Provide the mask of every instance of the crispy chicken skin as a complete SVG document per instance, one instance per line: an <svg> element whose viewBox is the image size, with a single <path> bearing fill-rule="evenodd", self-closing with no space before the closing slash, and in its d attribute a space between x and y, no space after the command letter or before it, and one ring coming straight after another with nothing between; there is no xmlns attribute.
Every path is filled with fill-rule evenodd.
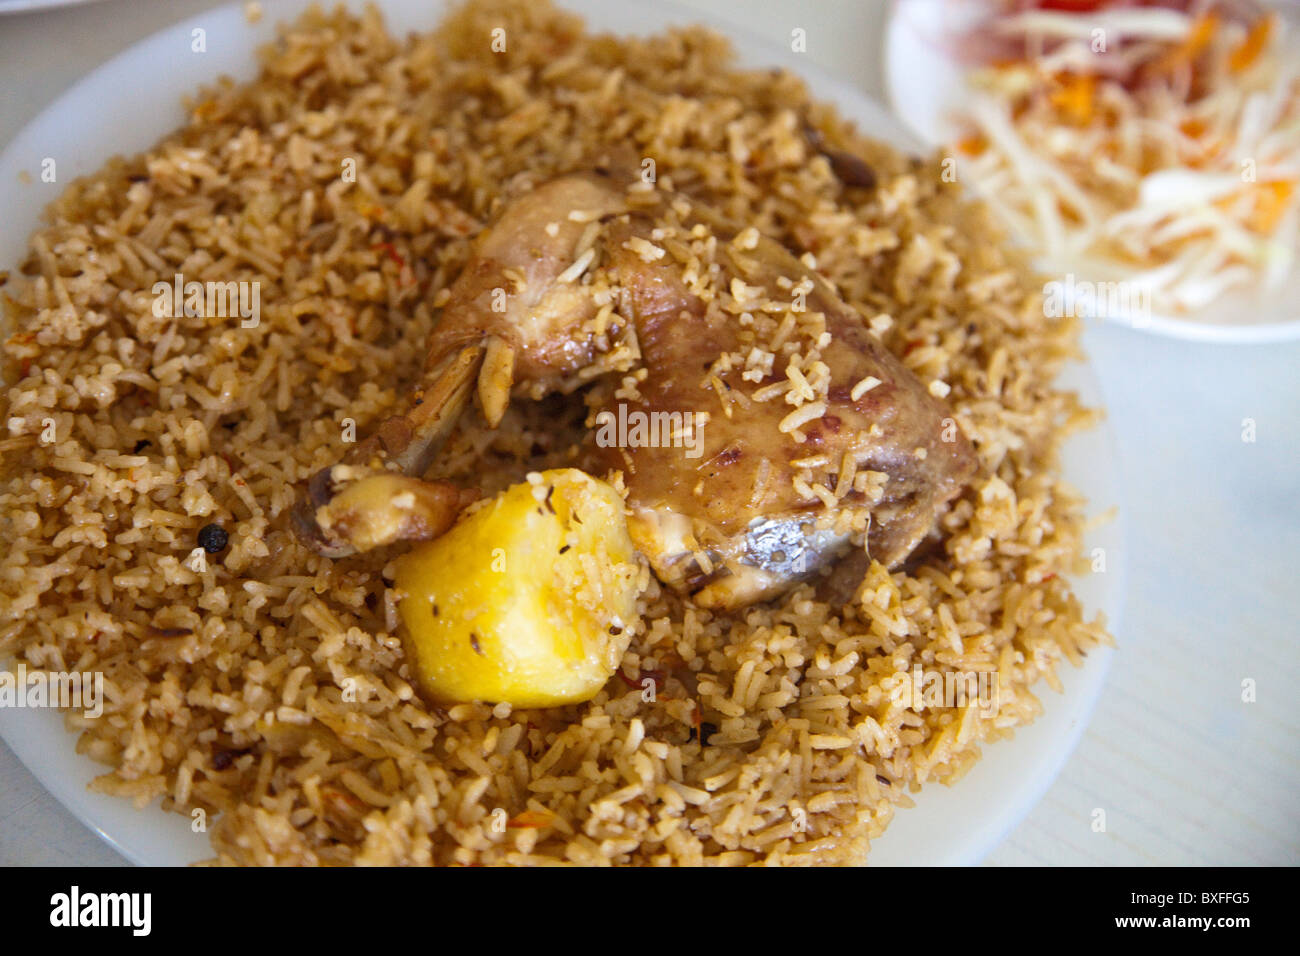
<svg viewBox="0 0 1300 956"><path fill-rule="evenodd" d="M626 238L651 231L648 223L633 220L612 226L609 248L622 283L623 311L635 321L647 378L637 386L642 399L628 403L628 412L708 412L693 459L681 448L629 447L601 449L600 462L624 471L634 541L664 582L694 591L698 603L733 608L769 598L843 553L851 535L837 528L837 512L845 508L869 513L868 553L889 567L900 563L933 528L938 514L962 489L977 469L974 451L947 409L878 339L824 281L774 241L762 238L744 255L759 268L749 270L743 281L778 295L777 277L812 283L804 304L809 313L823 313L830 342L819 351L831 374L824 415L799 429L803 442L779 426L792 407L781 400L755 401L755 393L785 376L776 372L757 382L744 380L741 368L710 372L716 354L746 350L743 327L732 314L709 308L682 285L680 266L643 262L625 246ZM847 455L853 463L848 472L873 472L887 477L870 492L848 490L833 507L796 490L795 479L811 471L809 483L836 490ZM736 230L699 208L719 243L733 240ZM853 386L871 376L880 382L853 400ZM827 464L807 469L794 463L823 457ZM726 399L708 384L714 374ZM692 554L696 550L707 554L704 568Z"/></svg>
<svg viewBox="0 0 1300 956"><path fill-rule="evenodd" d="M575 260L574 251L588 228L599 229L601 221L624 211L623 190L614 188L610 178L594 174L574 174L548 182L512 201L494 226L486 231L476 244L474 255L452 287L450 298L429 340L429 363L434 363L464 346L497 340L513 353L512 381L525 384L529 393L537 397L556 391L569 391L584 380L580 373L595 364L600 354L597 341L582 332L583 324L598 311L589 287L574 281L559 281Z"/></svg>
<svg viewBox="0 0 1300 956"><path fill-rule="evenodd" d="M430 519L386 514L380 475L395 470L418 479L469 396L472 377L488 424L497 425L512 395L537 398L599 380L588 396L593 415L677 413L676 421L705 422L687 444L600 443L593 432L586 463L594 472L621 470L626 487L632 539L665 584L693 593L700 604L731 609L770 598L842 555L853 541L863 542L872 558L895 567L935 528L936 519L976 472L976 455L947 408L886 348L826 282L778 243L751 233L737 255L726 254L739 229L702 205L659 189L630 202L626 179L599 169L558 176L507 204L455 284L429 345L425 376L400 413L383 423L369 443L314 479L315 495L298 512L300 532L322 553L342 554L403 538L403 527L440 527L452 495L400 495L405 507L437 507ZM800 425L781 427L795 407L770 388L786 379L786 361L799 344L773 349L774 366L759 379L718 357L766 347L747 323L686 283L681 264L654 245L670 218L682 234L716 238L717 288L729 289L737 279L753 293L824 323L815 350L827 376L823 412ZM638 370L640 379L631 397L615 398L617 375ZM330 518L333 498L348 491L347 526Z"/></svg>

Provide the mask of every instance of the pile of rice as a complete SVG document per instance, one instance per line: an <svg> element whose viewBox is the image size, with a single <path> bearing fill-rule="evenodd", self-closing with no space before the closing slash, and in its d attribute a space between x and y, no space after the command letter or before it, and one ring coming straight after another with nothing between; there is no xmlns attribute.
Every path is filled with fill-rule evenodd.
<svg viewBox="0 0 1300 956"><path fill-rule="evenodd" d="M65 717L83 752L108 766L92 788L183 813L205 808L216 861L243 864L642 864L855 863L922 782L957 779L992 742L1040 713L1030 686L1109 639L1100 620L1088 622L1065 580L1079 553L1084 503L1059 480L1057 451L1066 434L1094 419L1052 381L1076 350L1075 322L1046 318L1032 281L939 169L861 137L787 73L734 71L725 40L698 28L638 40L587 35L577 19L545 4L485 2L459 9L436 33L395 41L376 14L311 13L284 31L254 84L212 87L190 104L190 124L142 156L116 161L66 189L7 287L6 391L0 401L0 659L18 656L32 669L103 671L108 692L103 718ZM454 279L501 196L623 145L655 160L661 181L806 254L924 382L938 381L980 457L980 474L943 520L944 542L898 574L873 564L856 593L828 603L813 584L731 617L713 615L653 585L643 598L645 626L606 690L586 705L512 713L507 705L428 706L415 694L399 636L386 622L384 568L398 550L332 562L300 546L286 520L300 481L340 456L346 419L364 436L419 371L438 293ZM440 472L491 491L576 458L585 409L577 398L515 401L500 431L487 431L475 411L442 457ZM261 324L245 330L236 318L154 317L152 285L179 272L189 280L260 282ZM928 672L996 672L999 708L915 708L898 698L918 664ZM877 188L847 188L809 144L805 122L873 167ZM196 573L187 562L208 523L230 531L230 546ZM643 700L644 674L660 679L655 702ZM494 29L505 28L506 52L491 49ZM673 672L694 674L692 697Z"/></svg>

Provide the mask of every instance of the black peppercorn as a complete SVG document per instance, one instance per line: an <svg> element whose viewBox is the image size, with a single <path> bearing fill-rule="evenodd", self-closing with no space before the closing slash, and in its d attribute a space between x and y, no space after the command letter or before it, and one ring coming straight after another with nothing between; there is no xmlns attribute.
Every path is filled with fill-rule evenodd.
<svg viewBox="0 0 1300 956"><path fill-rule="evenodd" d="M708 746L709 737L719 732L718 726L709 722L704 722L700 725L698 735L702 746ZM697 732L695 728L691 728L686 742L697 740Z"/></svg>
<svg viewBox="0 0 1300 956"><path fill-rule="evenodd" d="M218 524L213 523L205 526L198 532L198 543L208 554L215 554L224 550L228 546L229 536L227 531Z"/></svg>

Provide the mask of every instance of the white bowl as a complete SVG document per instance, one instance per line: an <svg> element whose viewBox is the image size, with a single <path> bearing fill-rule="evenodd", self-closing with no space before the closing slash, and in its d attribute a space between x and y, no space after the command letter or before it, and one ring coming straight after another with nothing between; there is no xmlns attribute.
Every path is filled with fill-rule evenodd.
<svg viewBox="0 0 1300 956"><path fill-rule="evenodd" d="M960 114L969 95L964 70L934 38L974 20L985 5L978 0L892 0L885 30L884 53L885 86L891 107L923 141L935 148L957 139L951 117ZM1226 343L1262 343L1300 338L1300 308L1291 289L1265 297L1240 292L1222 297L1203 310L1186 315L1138 314L1116 310L1103 315L1105 320L1162 335L1198 341ZM1294 280L1300 286L1300 274Z"/></svg>

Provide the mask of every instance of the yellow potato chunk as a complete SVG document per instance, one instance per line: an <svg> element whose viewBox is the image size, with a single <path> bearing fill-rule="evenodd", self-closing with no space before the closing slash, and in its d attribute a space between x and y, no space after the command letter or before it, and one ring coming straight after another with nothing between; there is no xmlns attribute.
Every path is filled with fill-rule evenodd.
<svg viewBox="0 0 1300 956"><path fill-rule="evenodd" d="M408 656L421 690L434 702L507 702L519 708L554 706L591 699L614 673L627 647L642 575L627 529L623 499L611 486L573 468L542 472L540 482L517 484L469 513L443 536L413 549L397 561L395 585L402 594L398 607Z"/></svg>

